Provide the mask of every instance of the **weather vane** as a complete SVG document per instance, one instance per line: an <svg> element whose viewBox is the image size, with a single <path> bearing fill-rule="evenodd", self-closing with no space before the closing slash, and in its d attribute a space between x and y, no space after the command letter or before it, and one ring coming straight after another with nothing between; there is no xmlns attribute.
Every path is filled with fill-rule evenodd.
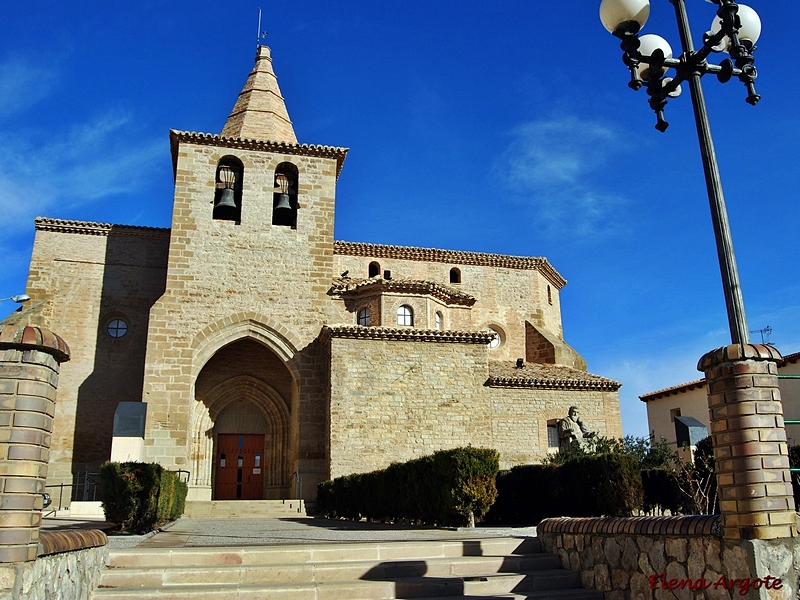
<svg viewBox="0 0 800 600"><path fill-rule="evenodd" d="M261 29L262 15L262 11L260 7L258 9L258 20L257 43L258 47L266 45L266 39L268 32Z"/></svg>

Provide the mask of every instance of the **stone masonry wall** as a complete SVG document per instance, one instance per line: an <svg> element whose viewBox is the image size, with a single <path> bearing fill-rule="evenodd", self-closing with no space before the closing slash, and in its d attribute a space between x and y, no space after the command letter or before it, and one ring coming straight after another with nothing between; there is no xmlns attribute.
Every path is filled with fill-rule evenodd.
<svg viewBox="0 0 800 600"><path fill-rule="evenodd" d="M108 555L108 547L91 548L39 557L36 561L13 565L0 565L0 600L89 600L100 581L101 572L105 567Z"/></svg>
<svg viewBox="0 0 800 600"><path fill-rule="evenodd" d="M374 339L343 339L331 338L330 439L331 477L383 468L395 461L405 461L443 449L467 445L496 448L500 453L501 469L536 462L547 454L547 420L565 417L570 405L577 404L588 426L603 435L617 437L622 435L617 393L609 391L488 387L487 347L482 344Z"/></svg>
<svg viewBox="0 0 800 600"><path fill-rule="evenodd" d="M84 224L80 227L73 223L39 218L26 292L31 296L30 306L41 302L41 309L30 318L57 331L72 347L72 360L62 366L60 378L48 475L48 485L72 482L74 471L93 470L110 456L114 412L119 401L141 401L149 309L164 289L169 231L145 228L117 227L101 224ZM128 324L128 332L123 338L112 338L105 332L105 326L112 318L124 318Z"/></svg>
<svg viewBox="0 0 800 600"><path fill-rule="evenodd" d="M791 599L796 595L798 576L795 567L800 551L795 539L737 542L722 540L718 515L701 515L684 517L596 518L582 519L545 519L536 530L544 550L558 555L564 568L580 572L582 587L603 591L607 600L731 600L737 598Z"/></svg>
<svg viewBox="0 0 800 600"><path fill-rule="evenodd" d="M437 450L462 446L491 447L490 429L491 407L485 400L482 387L488 375L485 345L404 341L339 339L333 338L331 342L330 451L331 478L355 472L365 472L386 467L392 462L401 462L429 454Z"/></svg>
<svg viewBox="0 0 800 600"><path fill-rule="evenodd" d="M581 417L588 428L602 436L615 438L622 437L622 428L617 391L486 387L483 391L491 406L491 428L492 446L501 452L501 469L508 469L515 465L539 463L549 453L556 452L557 448L548 448L547 425L549 420L563 419L568 413L570 405L579 406Z"/></svg>
<svg viewBox="0 0 800 600"><path fill-rule="evenodd" d="M558 289L536 270L515 269L491 266L471 265L343 255L336 254L335 275L349 269L351 277L367 277L369 264L376 261L381 265L381 273L386 269L391 271L393 279L408 278L426 280L451 285L477 298L478 302L466 312L470 321L464 324L459 309L458 326L449 328L467 330L480 330L492 325L502 327L506 337L505 343L491 351L490 358L494 360L514 360L525 355L525 320L530 321L540 327L546 328L558 337L563 336ZM450 284L449 274L453 266L461 270L461 284ZM548 303L546 290L550 284L552 304ZM349 324L356 321L354 316L344 322Z"/></svg>
<svg viewBox="0 0 800 600"><path fill-rule="evenodd" d="M299 429L291 434L300 442L290 470L324 469L325 445L325 382L319 378L318 360L312 343L334 307L327 294L331 284L335 184L337 168L336 159L283 154L235 147L196 144L178 141L174 208L166 292L151 310L143 399L149 404L145 445L145 460L156 460L168 468L185 468L189 459L188 433L191 429L192 383L208 359L222 346L250 334L239 328L250 323L269 338L266 345L281 346L283 360L290 361L297 393L292 402L292 416ZM215 173L221 157L234 155L244 164L241 222L212 219ZM299 171L297 229L271 225L274 169L282 162L292 162Z"/></svg>

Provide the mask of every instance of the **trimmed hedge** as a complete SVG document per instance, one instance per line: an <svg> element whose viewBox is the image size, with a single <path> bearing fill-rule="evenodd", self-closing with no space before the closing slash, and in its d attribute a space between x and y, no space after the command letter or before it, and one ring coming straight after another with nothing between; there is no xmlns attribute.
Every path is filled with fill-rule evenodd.
<svg viewBox="0 0 800 600"><path fill-rule="evenodd" d="M642 505L643 497L643 488L637 460L634 456L619 454L585 455L562 465L528 465L515 467L498 477L497 483L499 498L487 515L487 521L497 523L534 524L547 517L629 516Z"/></svg>
<svg viewBox="0 0 800 600"><path fill-rule="evenodd" d="M100 475L102 482L102 506L107 520L116 523L122 531L137 533L147 532L169 521L177 519L183 514L188 489L186 484L180 480L178 474L164 469L161 465L132 462L123 463L107 462L100 466Z"/></svg>
<svg viewBox="0 0 800 600"><path fill-rule="evenodd" d="M404 463L394 463L384 470L369 473L344 476L318 484L317 507L320 513L332 518L361 519L439 524L462 524L468 521L471 513L477 520L484 516L497 496L495 478L499 468L499 455L496 450L467 447L443 451Z"/></svg>

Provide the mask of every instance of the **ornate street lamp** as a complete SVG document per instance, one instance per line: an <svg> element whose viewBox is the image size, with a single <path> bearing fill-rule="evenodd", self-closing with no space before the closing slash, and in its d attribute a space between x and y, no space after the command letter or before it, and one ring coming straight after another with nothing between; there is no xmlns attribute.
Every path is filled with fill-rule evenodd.
<svg viewBox="0 0 800 600"><path fill-rule="evenodd" d="M0 302L4 301L11 300L16 303L20 304L29 301L30 297L26 294L20 294L4 298L0 298Z"/></svg>
<svg viewBox="0 0 800 600"><path fill-rule="evenodd" d="M704 46L698 50L694 49L684 0L670 0L675 8L683 51L679 58L673 58L672 50L666 40L656 35L638 36L650 13L650 0L601 0L600 17L606 29L621 40L623 59L631 74L630 86L634 91L646 86L650 106L657 115L656 129L664 133L668 126L663 113L669 99L680 95L682 82L688 83L692 99L713 223L732 342L736 344L748 344L749 338L744 306L717 161L709 124L701 82L701 76L712 73L724 84L736 76L747 88L747 103L754 105L760 100L754 85L757 75L752 54L761 31L761 22L755 11L732 0L707 0L718 5L717 17L704 37ZM707 62L708 55L717 52L726 52L731 55L718 65ZM675 74L666 76L671 68Z"/></svg>
<svg viewBox="0 0 800 600"><path fill-rule="evenodd" d="M636 90L646 86L650 106L656 113L658 130L664 133L668 125L663 116L668 99L679 96L682 82L687 82L691 94L709 198L731 334L732 344L706 353L698 362L698 370L704 372L707 386L710 424L716 464L718 497L724 538L730 540L793 538L797 535L796 517L777 371L782 356L774 347L762 344L750 344L741 291L719 173L700 80L703 75L714 73L723 84L736 76L747 88L747 103L755 105L759 99L754 84L757 75L752 54L761 29L760 20L754 11L731 0L708 0L718 5L717 17L699 50L694 50L684 0L670 0L675 7L682 45L681 57L673 58L668 42L659 36L637 35L650 13L649 0L602 0L600 13L604 26L622 41L623 59L631 74L630 87ZM716 65L706 62L711 52L727 52L732 56ZM754 575L766 575L757 564Z"/></svg>

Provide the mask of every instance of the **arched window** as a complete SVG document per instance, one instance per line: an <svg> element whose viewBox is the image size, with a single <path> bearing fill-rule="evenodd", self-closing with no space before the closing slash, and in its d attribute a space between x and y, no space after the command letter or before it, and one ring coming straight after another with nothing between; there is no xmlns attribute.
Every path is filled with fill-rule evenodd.
<svg viewBox="0 0 800 600"><path fill-rule="evenodd" d="M552 297L552 293L550 285L548 285L547 288L547 299L549 304L551 305L553 304Z"/></svg>
<svg viewBox="0 0 800 600"><path fill-rule="evenodd" d="M398 308L397 313L397 325L404 326L413 326L413 312L410 306L407 305L403 305Z"/></svg>
<svg viewBox="0 0 800 600"><path fill-rule="evenodd" d="M461 271L457 268L451 268L449 278L450 276L450 284L461 284Z"/></svg>
<svg viewBox="0 0 800 600"><path fill-rule="evenodd" d="M215 191L213 213L213 218L219 220L227 220L239 222L241 220L243 165L239 159L233 156L225 156L219 162L216 170L215 181Z"/></svg>
<svg viewBox="0 0 800 600"><path fill-rule="evenodd" d="M298 199L297 195L298 187L298 171L295 165L287 161L278 165L275 171L274 184L272 225L287 226L296 229L297 225L297 219Z"/></svg>
<svg viewBox="0 0 800 600"><path fill-rule="evenodd" d="M435 314L435 329L438 330L442 330L443 326L443 316L441 312L437 311Z"/></svg>
<svg viewBox="0 0 800 600"><path fill-rule="evenodd" d="M370 278L379 276L381 271L380 263L376 262L370 262L368 269L368 275Z"/></svg>
<svg viewBox="0 0 800 600"><path fill-rule="evenodd" d="M370 326L370 310L367 306L358 311L357 316L357 324L361 326Z"/></svg>

